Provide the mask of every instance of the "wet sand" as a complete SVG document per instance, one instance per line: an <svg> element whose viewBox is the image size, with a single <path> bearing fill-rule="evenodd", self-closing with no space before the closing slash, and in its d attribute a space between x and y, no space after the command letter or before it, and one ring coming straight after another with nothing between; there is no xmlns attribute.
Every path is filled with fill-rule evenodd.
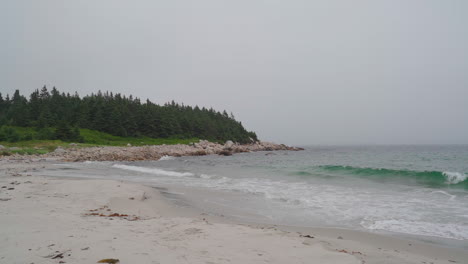
<svg viewBox="0 0 468 264"><path fill-rule="evenodd" d="M39 171L44 175L53 170L50 161L27 160L0 160L0 263L95 263L102 259L111 258L118 259L123 263L311 263L468 263L468 253L461 249L443 247L426 243L364 232L329 228L282 227L262 224L234 223L228 219L172 204L158 189L133 183L111 180L83 179L67 179L43 176L34 176L34 172Z"/></svg>

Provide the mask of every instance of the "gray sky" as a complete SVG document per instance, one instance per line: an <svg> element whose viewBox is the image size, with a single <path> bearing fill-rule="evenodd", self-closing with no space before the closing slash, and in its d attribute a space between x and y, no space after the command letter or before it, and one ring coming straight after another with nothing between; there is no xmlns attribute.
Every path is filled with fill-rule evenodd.
<svg viewBox="0 0 468 264"><path fill-rule="evenodd" d="M352 0L283 1L277 0L118 1L114 0L64 1L6 0L0 2L0 92L11 94L16 88L28 95L34 89L45 85L67 92L77 91L82 95L101 89L130 94L159 103L171 100L232 111L247 129L256 131L261 139L291 144L378 144L468 143L468 0Z"/></svg>

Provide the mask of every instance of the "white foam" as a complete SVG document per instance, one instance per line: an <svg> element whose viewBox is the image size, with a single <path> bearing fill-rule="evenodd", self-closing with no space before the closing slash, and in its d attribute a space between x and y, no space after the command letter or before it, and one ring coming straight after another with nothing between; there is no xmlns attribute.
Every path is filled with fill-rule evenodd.
<svg viewBox="0 0 468 264"><path fill-rule="evenodd" d="M200 178L207 179L212 179L216 177L216 176L209 175L205 174L200 174Z"/></svg>
<svg viewBox="0 0 468 264"><path fill-rule="evenodd" d="M82 162L82 164L95 165L103 165L112 164L112 162L106 161L86 161ZM76 163L79 164L81 163Z"/></svg>
<svg viewBox="0 0 468 264"><path fill-rule="evenodd" d="M431 193L439 193L447 196L450 197L449 200L452 201L456 198L456 195L453 195L441 190L437 190L439 191L435 191Z"/></svg>
<svg viewBox="0 0 468 264"><path fill-rule="evenodd" d="M176 158L172 156L164 155L166 156L162 156L158 161L172 160Z"/></svg>
<svg viewBox="0 0 468 264"><path fill-rule="evenodd" d="M223 177L205 182L198 182L190 184L219 189L243 192L261 196L269 200L277 201L286 207L300 209L300 214L306 214L310 213L311 217L322 219L332 225L360 225L365 228L373 230L381 230L418 235L441 237L462 240L468 239L468 227L460 220L453 219L447 223L443 218L437 217L428 222L423 221L426 214L433 211L446 211L449 206L459 207L453 202L459 203L456 196L444 191L436 191L416 193L409 195L397 195L392 190L375 192L371 190L361 190L358 194L354 188L346 188L330 185L315 186L299 182L274 181L266 179L253 178L243 179L230 179ZM435 196L420 196L431 192ZM440 200L441 195L448 197L448 199ZM414 212L415 207L419 208L421 212ZM367 220L369 215L373 215L372 219ZM353 205L360 204L358 208ZM386 220L390 218L399 220ZM289 218L295 218L291 214ZM334 219L332 224L330 219Z"/></svg>
<svg viewBox="0 0 468 264"><path fill-rule="evenodd" d="M192 187L199 187L250 194L252 199L266 199L268 207L260 207L255 209L267 216L278 219L286 224L296 225L312 223L325 223L332 226L361 227L373 230L381 230L418 235L441 237L463 240L468 238L468 228L466 221L468 214L465 197L454 193L448 190L438 190L422 188L409 192L404 188L384 188L380 185L370 186L374 188L323 183L323 181L317 181L315 185L308 181L274 180L270 178L254 177L243 178L229 177L223 177L222 172L217 175L185 172L167 171L162 169L117 164L113 166L122 169L172 177L162 177L157 179L159 183L181 184ZM451 174L447 172L447 180L453 183L466 179L466 175L458 173ZM265 209L270 206L276 210Z"/></svg>
<svg viewBox="0 0 468 264"><path fill-rule="evenodd" d="M114 164L113 167L126 170L141 172L146 173L168 176L183 177L187 177L194 176L194 174L192 173L186 172L182 172L168 171L156 168L147 168L143 167L133 166L118 164Z"/></svg>
<svg viewBox="0 0 468 264"><path fill-rule="evenodd" d="M468 177L466 174L457 172L443 172L443 174L446 178L446 182L449 184L456 184L465 181Z"/></svg>
<svg viewBox="0 0 468 264"><path fill-rule="evenodd" d="M433 223L420 221L411 221L400 219L390 219L388 220L368 221L367 223L363 221L361 224L365 228L373 230L384 230L394 232L411 234L416 235L433 236L446 238L450 238L460 240L464 240L468 239L468 230L467 226L458 225L452 224Z"/></svg>

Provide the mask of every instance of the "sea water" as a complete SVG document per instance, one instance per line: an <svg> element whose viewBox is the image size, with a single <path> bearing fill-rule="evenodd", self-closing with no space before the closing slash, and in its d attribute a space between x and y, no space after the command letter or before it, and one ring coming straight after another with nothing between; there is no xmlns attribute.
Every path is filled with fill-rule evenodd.
<svg viewBox="0 0 468 264"><path fill-rule="evenodd" d="M103 178L115 178L141 182L155 186L165 187L177 194L189 204L207 211L242 220L284 225L337 227L443 238L468 241L468 146L306 146L304 151L295 152L289 151L244 153L231 156L165 157L159 161L87 163L98 168L104 168L107 172Z"/></svg>

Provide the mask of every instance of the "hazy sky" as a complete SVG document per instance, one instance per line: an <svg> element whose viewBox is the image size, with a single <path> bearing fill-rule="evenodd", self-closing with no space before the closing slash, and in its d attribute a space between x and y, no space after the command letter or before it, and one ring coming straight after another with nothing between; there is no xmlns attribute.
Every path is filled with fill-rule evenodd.
<svg viewBox="0 0 468 264"><path fill-rule="evenodd" d="M160 103L172 100L232 112L250 130L255 130L261 139L291 144L349 144L468 143L468 0L390 0L386 1L334 0L272 0L122 1L112 0L66 1L6 0L0 2L0 92L11 94L16 88L28 95L32 90L46 85L67 92L77 91L82 95L100 90L131 94Z"/></svg>

